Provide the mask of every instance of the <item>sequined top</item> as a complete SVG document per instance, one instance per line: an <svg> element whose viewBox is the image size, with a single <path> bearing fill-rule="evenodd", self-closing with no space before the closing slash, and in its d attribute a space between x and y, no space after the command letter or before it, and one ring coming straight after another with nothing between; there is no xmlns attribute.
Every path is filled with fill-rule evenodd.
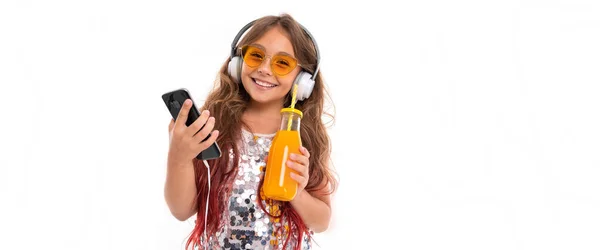
<svg viewBox="0 0 600 250"><path fill-rule="evenodd" d="M210 249L229 249L233 250L242 249L281 249L285 240L273 235L273 230L278 223L271 218L260 208L256 198L258 187L263 174L260 168L266 165L264 159L268 154L272 140L275 134L253 134L243 129L242 132L242 140L238 145L240 154L239 161L239 168L228 201L228 210L224 211L222 219L223 228L213 236L209 237L208 245ZM303 235L302 249L307 250L312 248L311 243L306 235ZM296 241L292 237L287 244L286 249L292 249L296 245ZM229 151L230 160L234 157L233 152ZM267 210L271 207L263 201L262 201Z"/></svg>

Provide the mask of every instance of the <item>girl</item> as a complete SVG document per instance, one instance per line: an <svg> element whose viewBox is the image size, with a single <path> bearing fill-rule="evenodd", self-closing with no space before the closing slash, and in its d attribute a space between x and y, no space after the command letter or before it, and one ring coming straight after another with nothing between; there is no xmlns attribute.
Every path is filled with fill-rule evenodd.
<svg viewBox="0 0 600 250"><path fill-rule="evenodd" d="M196 224L186 244L186 248L197 246L208 249L310 249L312 232L322 232L327 229L331 218L330 195L335 191L337 183L329 167L330 143L322 118L326 91L321 75L318 71L318 47L308 32L288 14L277 16L267 16L254 21L242 29L234 41L231 57L223 64L213 90L202 107L201 118L187 128L183 119L172 120L169 126L170 140L165 188L165 198L171 212L177 219L184 221L196 214ZM300 174L290 173L290 177L298 183L298 192L292 201L282 202L265 199L260 192L270 144L281 123L281 109L290 106L292 99L291 91L295 82L312 83L309 87L303 86L295 107L303 112L300 132L302 141L301 154L292 154L286 165ZM224 156L208 161L210 172L195 156L216 141ZM180 117L187 117L191 103L188 99L180 112ZM237 43L243 32L249 28L248 33ZM208 206L207 222L204 216ZM201 141L210 134L209 140ZM207 185L210 176L210 191ZM195 134L205 124L204 128Z"/></svg>

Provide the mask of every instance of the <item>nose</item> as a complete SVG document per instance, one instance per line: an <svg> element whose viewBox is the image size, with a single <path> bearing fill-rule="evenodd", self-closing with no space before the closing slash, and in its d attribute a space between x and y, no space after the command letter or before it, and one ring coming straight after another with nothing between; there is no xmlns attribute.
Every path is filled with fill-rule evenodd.
<svg viewBox="0 0 600 250"><path fill-rule="evenodd" d="M265 75L271 76L272 74L270 66L271 62L271 58L270 56L266 56L265 58L259 66L258 69L258 73L263 74L267 74Z"/></svg>

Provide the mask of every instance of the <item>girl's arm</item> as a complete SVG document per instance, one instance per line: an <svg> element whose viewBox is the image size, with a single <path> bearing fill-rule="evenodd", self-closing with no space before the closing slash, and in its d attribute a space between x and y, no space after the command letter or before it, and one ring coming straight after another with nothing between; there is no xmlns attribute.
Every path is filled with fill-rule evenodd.
<svg viewBox="0 0 600 250"><path fill-rule="evenodd" d="M324 191L319 191L311 193L303 189L290 203L298 213L306 225L316 233L324 232L329 226L331 216L330 199L330 195L323 192ZM325 188L320 190L326 190Z"/></svg>
<svg viewBox="0 0 600 250"><path fill-rule="evenodd" d="M185 221L196 213L196 208L195 199L197 191L195 181L195 175L193 163L194 162L190 161L188 163L181 165L171 163L167 164L167 175L164 190L164 194L166 202L173 216L181 221Z"/></svg>
<svg viewBox="0 0 600 250"><path fill-rule="evenodd" d="M213 117L209 117L210 113L206 110L202 112L200 117L189 126L185 124L192 104L192 100L186 99L178 115L177 119L171 119L169 126L170 145L167 160L167 169L166 180L164 188L164 194L165 200L173 216L182 221L186 220L197 212L195 200L197 193L193 160L199 152L203 151L215 142L218 135L218 131L213 129L215 122ZM209 135L209 139L204 139Z"/></svg>

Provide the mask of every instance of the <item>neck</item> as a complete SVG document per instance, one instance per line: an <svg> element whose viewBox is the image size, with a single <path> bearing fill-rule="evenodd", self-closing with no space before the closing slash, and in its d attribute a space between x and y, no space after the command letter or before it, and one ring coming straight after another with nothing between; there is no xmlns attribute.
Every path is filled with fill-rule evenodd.
<svg viewBox="0 0 600 250"><path fill-rule="evenodd" d="M242 118L254 133L258 133L267 134L275 133L279 128L281 120L281 115L280 111L283 107L283 104L279 102L267 103L257 103L251 100L244 113Z"/></svg>

